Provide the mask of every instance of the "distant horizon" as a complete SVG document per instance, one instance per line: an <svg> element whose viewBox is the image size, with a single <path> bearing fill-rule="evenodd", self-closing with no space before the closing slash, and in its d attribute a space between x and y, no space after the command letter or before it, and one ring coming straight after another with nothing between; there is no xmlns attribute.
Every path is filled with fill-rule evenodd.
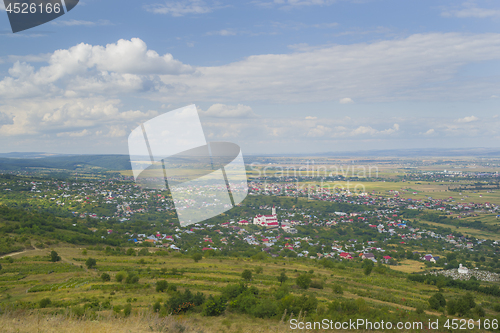
<svg viewBox="0 0 500 333"><path fill-rule="evenodd" d="M465 156L488 157L483 155L489 153L497 153L489 157L500 157L500 147L471 147L469 148L420 148L386 149L380 149L344 151L329 151L313 153L245 153L245 156L259 157L262 156L288 156L305 157L309 156L322 157L334 156L339 157L391 157L409 157L413 156L432 157L440 157L440 155L424 155L433 151L434 154L447 152L449 153L454 151L457 153L441 156L446 157L457 156L455 157ZM37 155L39 158L57 156L128 156L128 154L114 153L60 153L44 151L36 152L38 151L12 151L5 153L0 153L0 158L10 158L5 155L21 155L19 158L24 158L29 159L30 157L22 155ZM387 155L387 154L399 152L401 156L393 155ZM405 155L404 152L408 153L413 152L412 156ZM466 151L467 154L460 155ZM371 153L375 155L368 155ZM150 157L146 155L144 157Z"/></svg>

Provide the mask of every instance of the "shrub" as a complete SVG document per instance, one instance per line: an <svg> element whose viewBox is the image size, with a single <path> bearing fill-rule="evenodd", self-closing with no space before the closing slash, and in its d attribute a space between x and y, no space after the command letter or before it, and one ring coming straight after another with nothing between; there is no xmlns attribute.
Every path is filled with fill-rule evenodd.
<svg viewBox="0 0 500 333"><path fill-rule="evenodd" d="M247 281L251 281L252 279L252 272L249 270L247 269L243 271L241 275L244 280Z"/></svg>
<svg viewBox="0 0 500 333"><path fill-rule="evenodd" d="M259 318L270 318L275 316L277 312L277 308L278 308L275 302L274 301L266 300L261 300L252 310L251 314Z"/></svg>
<svg viewBox="0 0 500 333"><path fill-rule="evenodd" d="M165 280L160 280L156 282L156 291L158 292L162 292L166 290L167 290L168 286L168 282Z"/></svg>
<svg viewBox="0 0 500 333"><path fill-rule="evenodd" d="M256 267L255 270L256 274L261 274L263 272L263 268L260 266Z"/></svg>
<svg viewBox="0 0 500 333"><path fill-rule="evenodd" d="M96 259L90 258L88 258L85 263L88 269L94 268L96 265Z"/></svg>
<svg viewBox="0 0 500 333"><path fill-rule="evenodd" d="M124 310L124 316L126 317L130 316L132 309L132 307L130 303L129 303L125 305Z"/></svg>
<svg viewBox="0 0 500 333"><path fill-rule="evenodd" d="M302 289L308 289L311 283L311 279L308 274L300 274L296 279L296 284Z"/></svg>
<svg viewBox="0 0 500 333"><path fill-rule="evenodd" d="M281 272L280 276L277 277L277 278L280 283L281 286L288 278L285 273L286 272Z"/></svg>
<svg viewBox="0 0 500 333"><path fill-rule="evenodd" d="M103 282L107 282L111 280L111 278L109 274L107 273L102 273L101 278Z"/></svg>
<svg viewBox="0 0 500 333"><path fill-rule="evenodd" d="M286 308L288 314L292 312L295 314L306 311L309 313L313 313L316 310L318 303L317 299L313 296L309 296L304 295L300 296L295 296L290 294L286 296L280 301L277 313L283 313Z"/></svg>
<svg viewBox="0 0 500 333"><path fill-rule="evenodd" d="M312 282L311 280L310 286L311 288L322 289L324 288L324 286L322 282L321 281L313 280Z"/></svg>
<svg viewBox="0 0 500 333"><path fill-rule="evenodd" d="M193 308L202 304L205 300L205 296L199 292L194 296L189 289L185 289L184 293L179 292L174 294L167 302L167 306L170 312L174 314L178 314L182 312L185 312Z"/></svg>
<svg viewBox="0 0 500 333"><path fill-rule="evenodd" d="M51 251L50 255L50 259L52 262L56 262L61 260L61 258L56 251Z"/></svg>
<svg viewBox="0 0 500 333"><path fill-rule="evenodd" d="M422 305L418 305L416 308L416 313L418 314L422 314L424 313L424 309Z"/></svg>
<svg viewBox="0 0 500 333"><path fill-rule="evenodd" d="M156 301L153 305L153 312L155 312L155 313L160 311L161 307L160 301Z"/></svg>
<svg viewBox="0 0 500 333"><path fill-rule="evenodd" d="M169 284L167 290L167 292L176 292L177 290L177 289L176 285L172 284Z"/></svg>
<svg viewBox="0 0 500 333"><path fill-rule="evenodd" d="M437 293L435 293L428 301L431 308L432 309L437 310L441 307L445 307L446 305L446 301L443 295L439 292Z"/></svg>
<svg viewBox="0 0 500 333"><path fill-rule="evenodd" d="M225 311L226 307L226 302L225 298L221 297L216 297L214 298L211 294L208 299L205 303L205 305L203 311L203 315L208 316L218 316L222 314Z"/></svg>
<svg viewBox="0 0 500 333"><path fill-rule="evenodd" d="M485 317L486 314L484 309L480 306L476 306L474 309L474 313L479 317Z"/></svg>
<svg viewBox="0 0 500 333"><path fill-rule="evenodd" d="M138 283L139 279L140 278L136 275L132 273L129 273L129 274L126 279L125 282L127 284L133 284Z"/></svg>
<svg viewBox="0 0 500 333"><path fill-rule="evenodd" d="M340 284L337 284L333 285L332 289L335 294L343 294L343 290L341 285Z"/></svg>
<svg viewBox="0 0 500 333"><path fill-rule="evenodd" d="M118 272L115 277L116 281L121 283L125 278L126 277L126 273L122 272Z"/></svg>
<svg viewBox="0 0 500 333"><path fill-rule="evenodd" d="M44 298L39 301L39 307L41 308L45 308L49 306L52 302L51 302L50 298Z"/></svg>
<svg viewBox="0 0 500 333"><path fill-rule="evenodd" d="M247 290L248 290L247 286L242 283L238 284L232 284L228 285L223 289L222 294L225 298L230 299L228 300L234 299Z"/></svg>
<svg viewBox="0 0 500 333"><path fill-rule="evenodd" d="M203 258L202 254L198 253L197 253L192 256L192 257L195 262L199 262Z"/></svg>
<svg viewBox="0 0 500 333"><path fill-rule="evenodd" d="M126 254L126 255L130 256L134 256L136 255L136 251L134 249L131 248L127 249Z"/></svg>

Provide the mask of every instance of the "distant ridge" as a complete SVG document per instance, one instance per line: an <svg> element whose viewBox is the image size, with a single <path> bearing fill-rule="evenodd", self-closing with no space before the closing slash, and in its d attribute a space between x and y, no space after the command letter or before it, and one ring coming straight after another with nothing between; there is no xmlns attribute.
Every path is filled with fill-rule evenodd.
<svg viewBox="0 0 500 333"><path fill-rule="evenodd" d="M130 159L128 155L111 154L101 155L76 155L33 152L12 152L10 153L0 153L0 170L18 170L28 168L47 168L71 170L88 167L99 167L105 169L114 171L123 170L131 170ZM408 149L376 150L332 152L301 154L248 154L245 160L247 164L259 157L310 157L314 156L323 157L331 157L364 158L368 157L401 158L438 157L448 158L451 157L487 157L491 158L500 157L500 148L464 148L462 149L430 148L424 149Z"/></svg>
<svg viewBox="0 0 500 333"><path fill-rule="evenodd" d="M17 170L27 168L47 168L73 170L84 167L98 167L110 170L131 170L130 160L128 155L58 155L46 157L42 157L52 154L36 153L10 153L6 154L0 154L0 170ZM17 156L23 156L22 158Z"/></svg>
<svg viewBox="0 0 500 333"><path fill-rule="evenodd" d="M285 154L245 154L248 156L253 158L258 157L276 157L280 156L285 157L305 157L309 156L336 157L408 157L406 158L415 157L500 157L500 148L423 148L421 149L398 149L376 150L350 151L325 152L313 153L301 153L293 154L289 153Z"/></svg>

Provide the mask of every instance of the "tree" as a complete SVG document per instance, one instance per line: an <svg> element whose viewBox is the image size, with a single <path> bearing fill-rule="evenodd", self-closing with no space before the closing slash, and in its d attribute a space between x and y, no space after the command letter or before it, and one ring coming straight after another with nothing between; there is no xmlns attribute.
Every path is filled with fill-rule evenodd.
<svg viewBox="0 0 500 333"><path fill-rule="evenodd" d="M107 282L111 280L111 278L109 274L107 273L102 273L101 278L103 282Z"/></svg>
<svg viewBox="0 0 500 333"><path fill-rule="evenodd" d="M56 251L51 251L50 256L50 258L52 262L56 262L61 260L61 258Z"/></svg>
<svg viewBox="0 0 500 333"><path fill-rule="evenodd" d="M443 295L439 292L437 293L436 293L428 300L429 304L432 309L437 310L441 307L445 307L446 305L446 301Z"/></svg>
<svg viewBox="0 0 500 333"><path fill-rule="evenodd" d="M309 275L304 273L304 274L299 275L296 279L296 284L302 289L308 289L311 283L311 279L309 276Z"/></svg>
<svg viewBox="0 0 500 333"><path fill-rule="evenodd" d="M94 268L96 265L96 259L91 258L89 257L86 261L85 263L88 269Z"/></svg>
<svg viewBox="0 0 500 333"><path fill-rule="evenodd" d="M2 269L2 265L0 263L0 271Z"/></svg>
<svg viewBox="0 0 500 333"><path fill-rule="evenodd" d="M285 283L288 278L285 273L286 272L281 272L281 273L277 278L280 283L280 285L283 285L284 281Z"/></svg>
<svg viewBox="0 0 500 333"><path fill-rule="evenodd" d="M168 286L168 282L165 280L160 280L156 282L156 291L158 292L162 292L166 290L167 290Z"/></svg>
<svg viewBox="0 0 500 333"><path fill-rule="evenodd" d="M371 274L373 267L372 265L368 265L364 266L364 274L368 276L369 275Z"/></svg>
<svg viewBox="0 0 500 333"><path fill-rule="evenodd" d="M255 270L256 274L261 274L263 272L263 268L260 266L256 267Z"/></svg>
<svg viewBox="0 0 500 333"><path fill-rule="evenodd" d="M252 279L252 272L249 270L247 269L243 271L241 276L242 276L243 279L247 281L251 281Z"/></svg>
<svg viewBox="0 0 500 333"><path fill-rule="evenodd" d="M200 262L198 261L202 260L203 256L201 253L195 253L192 257L195 262Z"/></svg>
<svg viewBox="0 0 500 333"><path fill-rule="evenodd" d="M115 277L118 283L119 282L121 283L125 277L127 275L123 272L118 272L120 273L117 273Z"/></svg>

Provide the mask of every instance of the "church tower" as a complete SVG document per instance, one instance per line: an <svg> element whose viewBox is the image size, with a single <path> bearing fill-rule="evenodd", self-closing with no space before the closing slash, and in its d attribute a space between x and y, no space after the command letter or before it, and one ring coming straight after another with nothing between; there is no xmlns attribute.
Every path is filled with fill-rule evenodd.
<svg viewBox="0 0 500 333"><path fill-rule="evenodd" d="M272 210L272 215L276 215L276 210L274 204Z"/></svg>

